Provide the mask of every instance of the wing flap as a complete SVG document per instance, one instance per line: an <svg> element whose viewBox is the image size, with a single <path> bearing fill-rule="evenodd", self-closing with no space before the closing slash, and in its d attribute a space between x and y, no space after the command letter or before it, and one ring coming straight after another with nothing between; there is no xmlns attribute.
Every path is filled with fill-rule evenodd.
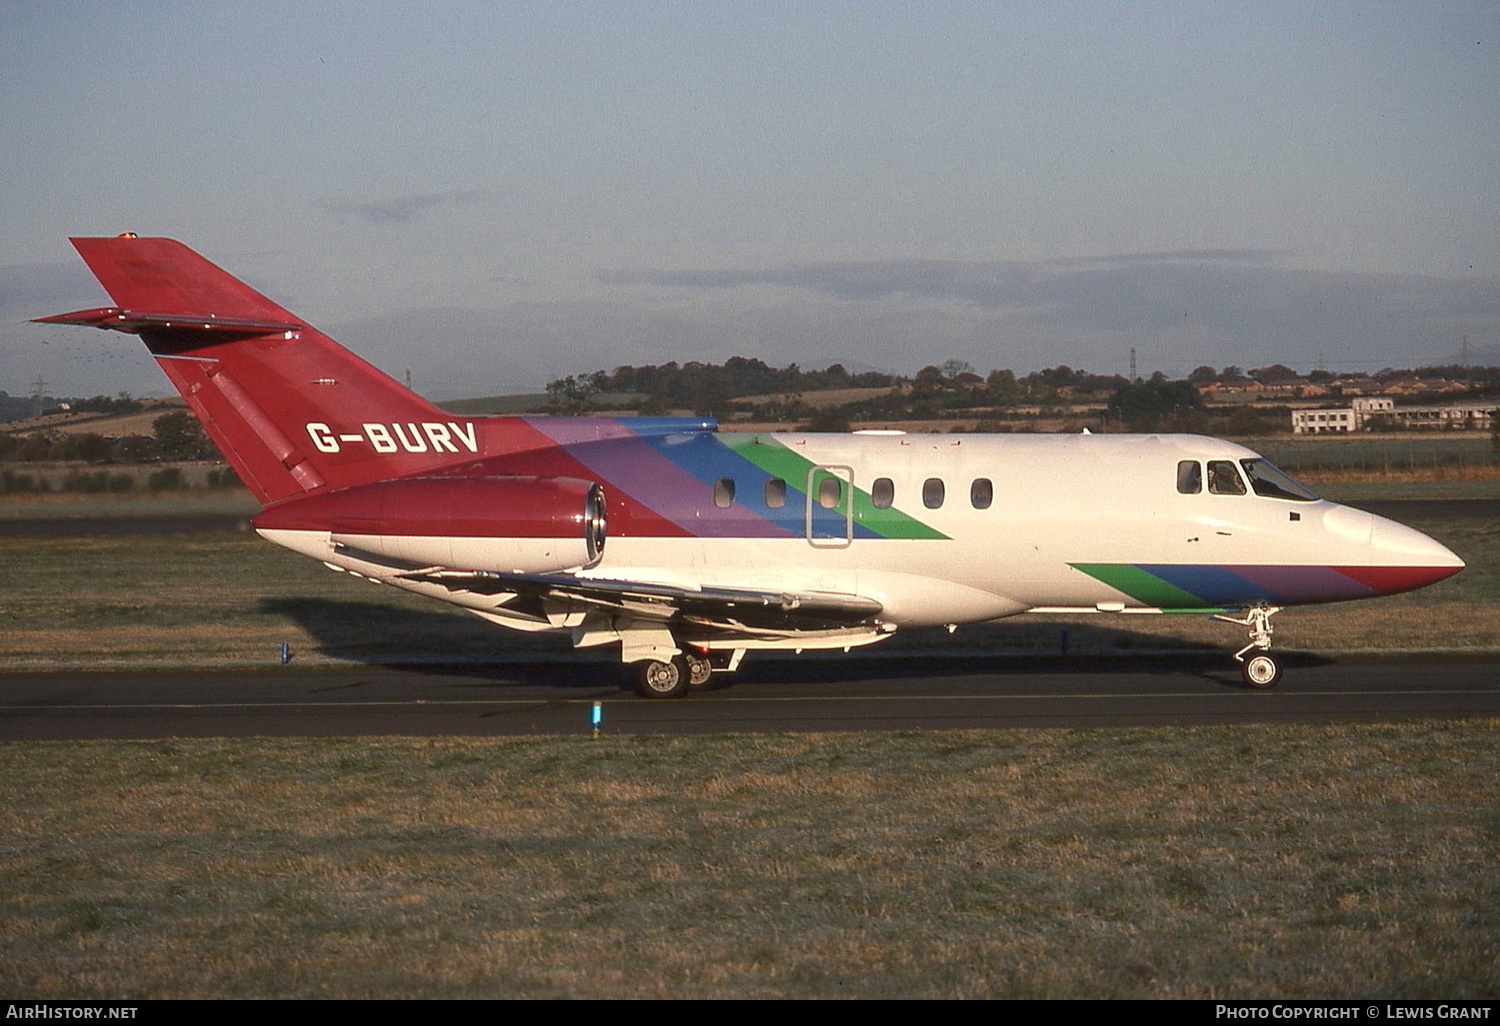
<svg viewBox="0 0 1500 1026"><path fill-rule="evenodd" d="M665 621L684 619L701 624L726 627L799 628L846 626L871 622L884 610L880 602L858 594L808 590L798 592L712 587L689 588L669 584L557 574L533 575L429 567L402 571L392 576L412 581L439 584L449 588L489 594L511 594L528 607L541 600L567 600L597 608L612 609L635 618Z"/></svg>
<svg viewBox="0 0 1500 1026"><path fill-rule="evenodd" d="M499 597L499 605L535 618L547 619L547 604L569 602L642 620L685 623L731 630L819 630L870 624L885 610L882 602L853 593L812 590L780 591L702 586L565 574L525 574L418 564L375 554L341 543L338 552L386 570L380 577L442 586L451 590Z"/></svg>

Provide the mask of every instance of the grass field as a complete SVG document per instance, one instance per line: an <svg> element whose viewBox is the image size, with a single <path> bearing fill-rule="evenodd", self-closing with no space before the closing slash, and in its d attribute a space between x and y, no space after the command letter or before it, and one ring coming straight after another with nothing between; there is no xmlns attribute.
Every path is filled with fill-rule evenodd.
<svg viewBox="0 0 1500 1026"><path fill-rule="evenodd" d="M117 464L89 464L77 462L7 462L0 465L0 518L46 514L49 510L60 516L99 515L87 511L102 510L143 510L155 507L220 508L244 508L254 513L259 507L225 464L217 461L191 461L171 463Z"/></svg>
<svg viewBox="0 0 1500 1026"><path fill-rule="evenodd" d="M0 554L12 573L12 584L0 597L0 619L6 637L0 667L272 664L283 641L290 643L301 659L480 658L538 644L529 636L502 632L457 609L331 572L318 563L277 548L252 533L221 533L177 536L115 536L0 539Z"/></svg>
<svg viewBox="0 0 1500 1026"><path fill-rule="evenodd" d="M1325 472L1354 469L1387 474L1430 474L1500 471L1500 455L1486 432L1408 432L1377 436L1288 436L1238 439L1293 474L1314 478Z"/></svg>
<svg viewBox="0 0 1500 1026"><path fill-rule="evenodd" d="M32 998L289 997L1491 997L1500 989L1499 746L1494 722L745 737L16 743L0 747L0 993Z"/></svg>

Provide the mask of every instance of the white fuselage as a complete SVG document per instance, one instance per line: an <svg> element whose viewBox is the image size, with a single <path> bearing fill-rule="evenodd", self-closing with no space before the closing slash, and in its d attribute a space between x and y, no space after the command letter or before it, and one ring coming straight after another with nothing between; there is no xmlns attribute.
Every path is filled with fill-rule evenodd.
<svg viewBox="0 0 1500 1026"><path fill-rule="evenodd" d="M690 590L717 587L848 594L874 599L882 608L868 641L896 628L986 622L1032 610L1138 611L1238 608L1367 597L1346 575L1370 576L1359 568L1451 568L1463 565L1451 552L1425 535L1380 517L1329 502L1259 494L1244 485L1244 462L1259 457L1242 446L1196 435L777 435L774 442L847 485L831 511L819 511L816 481L788 482L806 493L802 536L758 537L670 537L612 534L597 564L572 570L579 578L654 583ZM495 598L398 579L331 546L327 532L266 531L271 539L329 563L453 602L525 630L577 626L584 611L560 612L544 623L520 622ZM879 518L866 499L883 486L888 506L930 529L927 537L869 537L860 527ZM706 483L700 496L673 496L677 516L711 516L718 507ZM1241 470L1240 494L1209 487L1202 471L1224 463ZM737 501L758 498L764 476L737 481ZM483 565L487 540L475 537L462 544L471 565ZM1192 492L1178 482L1183 463L1199 465L1199 488ZM497 542L495 569L507 570ZM1239 591L1231 581L1252 581Z"/></svg>

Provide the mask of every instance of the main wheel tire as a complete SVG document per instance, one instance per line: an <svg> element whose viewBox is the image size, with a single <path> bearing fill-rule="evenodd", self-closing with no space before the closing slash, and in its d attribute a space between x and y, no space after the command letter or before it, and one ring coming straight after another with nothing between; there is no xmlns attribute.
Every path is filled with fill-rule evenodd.
<svg viewBox="0 0 1500 1026"><path fill-rule="evenodd" d="M1262 689L1274 687L1280 680L1282 673L1281 663L1269 653L1258 653L1245 660L1241 667L1243 680L1251 688Z"/></svg>
<svg viewBox="0 0 1500 1026"><path fill-rule="evenodd" d="M686 663L680 656L669 660L647 660L636 664L636 690L641 697L652 699L676 698L685 695L689 688L690 674Z"/></svg>
<svg viewBox="0 0 1500 1026"><path fill-rule="evenodd" d="M702 688L709 684L713 676L713 668L708 658L691 654L685 654L683 658L689 672L689 685L693 688Z"/></svg>

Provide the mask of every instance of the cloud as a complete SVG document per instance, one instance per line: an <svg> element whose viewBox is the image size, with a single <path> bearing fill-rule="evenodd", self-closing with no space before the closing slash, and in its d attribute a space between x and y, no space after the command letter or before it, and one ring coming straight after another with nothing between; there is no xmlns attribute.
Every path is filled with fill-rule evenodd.
<svg viewBox="0 0 1500 1026"><path fill-rule="evenodd" d="M1101 283L1123 284L1132 278L1141 284L1143 294L1157 292L1168 282L1182 283L1215 278L1215 265L1262 265L1278 255L1264 250L1202 250L1092 257L1040 262L999 262L907 260L805 264L758 270L641 271L606 274L602 280L612 284L644 284L675 288L722 289L750 286L780 286L822 293L842 299L865 300L896 296L965 302L984 309L1025 309L1059 305L1074 306L1093 295Z"/></svg>
<svg viewBox="0 0 1500 1026"><path fill-rule="evenodd" d="M432 210L483 202L483 193L477 189L430 194L417 194L372 201L325 201L318 204L320 208L340 218L351 218L375 224L406 223Z"/></svg>
<svg viewBox="0 0 1500 1026"><path fill-rule="evenodd" d="M1292 255L1283 251L1251 249L1198 249L1081 257L1060 259L1048 262L1053 266L1118 265L1137 263L1166 263L1173 262L1204 263L1209 262L1262 264L1279 260Z"/></svg>

